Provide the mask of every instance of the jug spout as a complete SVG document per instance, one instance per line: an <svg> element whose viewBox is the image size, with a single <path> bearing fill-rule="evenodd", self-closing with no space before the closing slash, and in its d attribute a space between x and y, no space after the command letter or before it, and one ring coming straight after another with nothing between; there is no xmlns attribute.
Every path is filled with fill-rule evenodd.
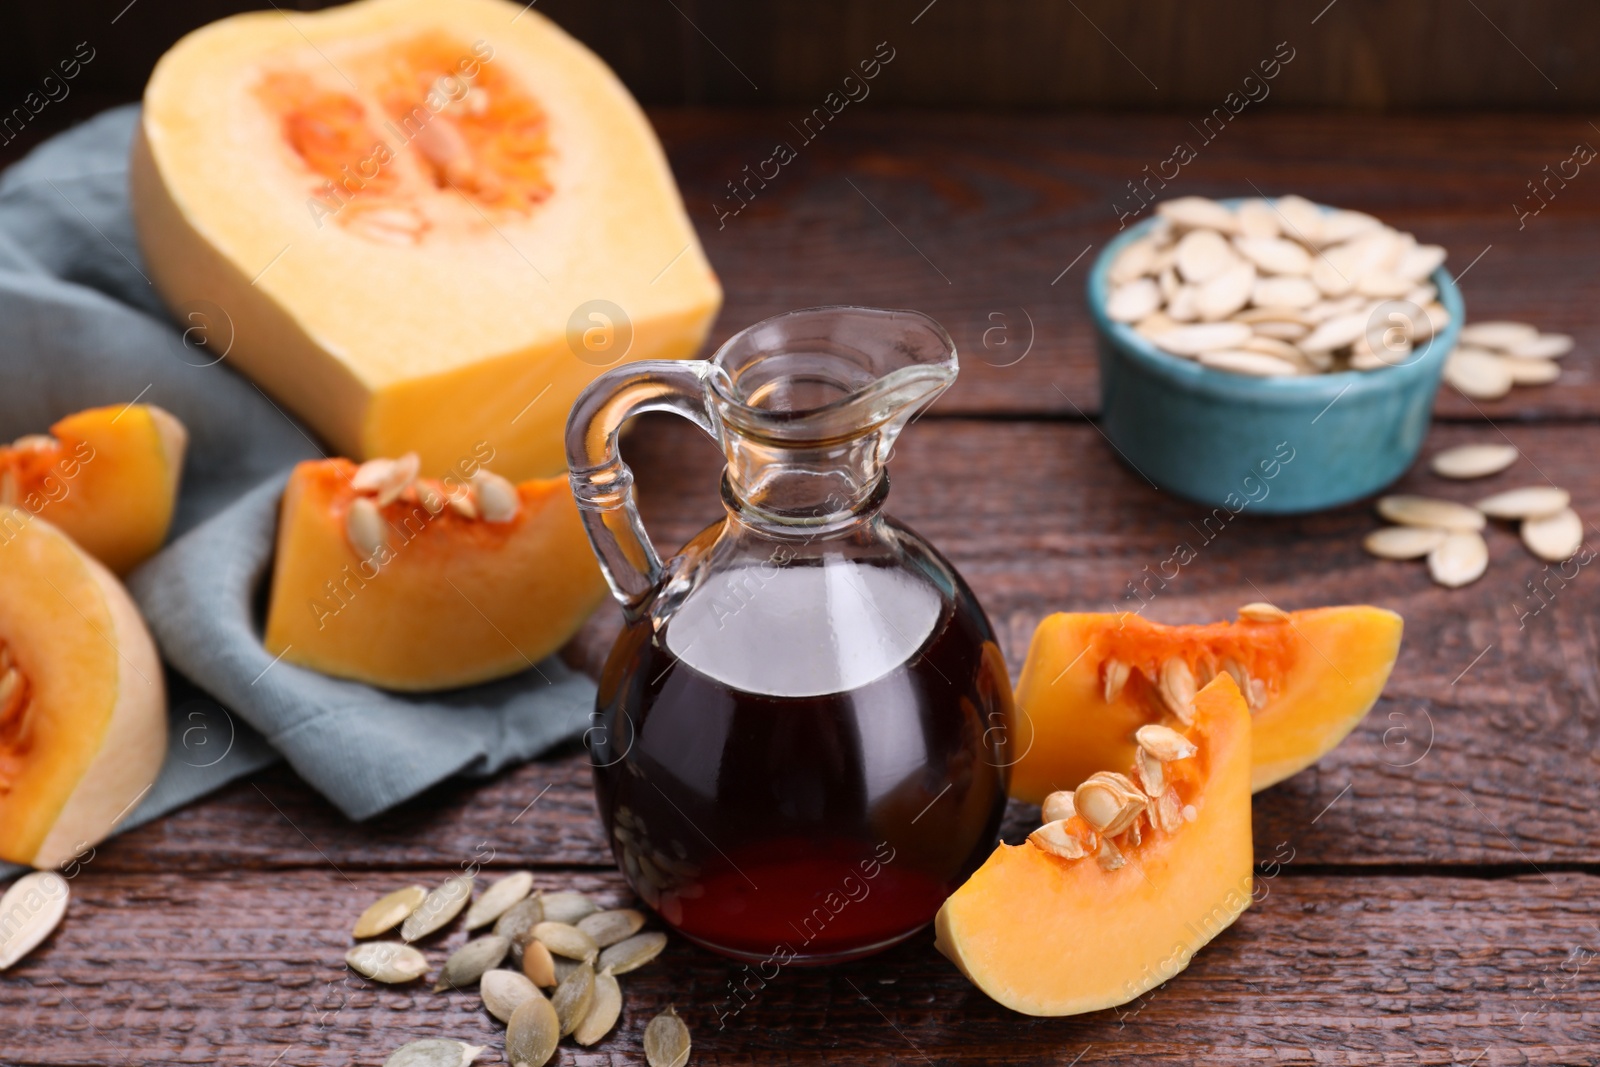
<svg viewBox="0 0 1600 1067"><path fill-rule="evenodd" d="M786 313L760 322L734 335L716 353L708 380L712 410L728 463L727 484L734 507L766 522L812 527L836 522L860 509L877 490L893 446L902 429L953 383L959 368L954 342L935 320L918 312L851 307L824 307Z"/></svg>

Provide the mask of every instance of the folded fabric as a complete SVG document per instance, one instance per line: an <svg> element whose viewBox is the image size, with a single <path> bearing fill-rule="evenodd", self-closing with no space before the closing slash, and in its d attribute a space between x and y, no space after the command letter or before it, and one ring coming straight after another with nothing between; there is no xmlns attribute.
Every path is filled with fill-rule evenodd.
<svg viewBox="0 0 1600 1067"><path fill-rule="evenodd" d="M498 683L427 696L400 696L273 661L258 637L259 584L268 570L275 531L277 497L289 466L322 453L316 440L260 390L228 367L222 336L196 348L175 325L143 269L127 200L127 159L138 108L116 108L42 144L0 176L0 438L40 431L64 415L92 406L145 402L165 407L190 429L190 445L172 543L128 580L167 661L203 691L203 696L176 679L171 690L169 757L160 779L122 825L135 826L282 756L351 818L366 818L454 774L486 774L582 733L592 707L593 683L553 659ZM225 309L212 309L206 328L227 330Z"/></svg>

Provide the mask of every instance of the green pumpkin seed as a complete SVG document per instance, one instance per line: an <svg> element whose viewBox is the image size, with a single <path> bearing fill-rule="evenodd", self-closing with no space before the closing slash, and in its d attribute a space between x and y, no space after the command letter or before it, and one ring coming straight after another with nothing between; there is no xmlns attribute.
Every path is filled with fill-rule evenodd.
<svg viewBox="0 0 1600 1067"><path fill-rule="evenodd" d="M544 894L544 919L571 925L575 923L598 910L596 905L583 894L571 890Z"/></svg>
<svg viewBox="0 0 1600 1067"><path fill-rule="evenodd" d="M416 941L437 931L449 923L464 909L471 895L474 880L472 875L463 874L449 878L428 894L415 911L405 919L401 931L401 937L408 942Z"/></svg>
<svg viewBox="0 0 1600 1067"><path fill-rule="evenodd" d="M599 947L589 935L571 925L546 920L533 927L533 937L546 945L552 953L568 958L592 963L599 954Z"/></svg>
<svg viewBox="0 0 1600 1067"><path fill-rule="evenodd" d="M648 1067L683 1067L687 1063L691 1047L690 1033L687 1027L677 1015L673 1007L669 1007L666 1011L653 1018L646 1028L643 1041Z"/></svg>
<svg viewBox="0 0 1600 1067"><path fill-rule="evenodd" d="M467 942L449 957L434 988L435 993L450 988L461 989L478 981L484 973L497 966L503 961L509 948L509 940L502 936L490 934Z"/></svg>
<svg viewBox="0 0 1600 1067"><path fill-rule="evenodd" d="M406 1044L389 1056L384 1063L384 1067L468 1067L486 1047L472 1046L459 1041L440 1039L423 1039Z"/></svg>
<svg viewBox="0 0 1600 1067"><path fill-rule="evenodd" d="M467 930L472 931L496 921L513 906L528 897L533 885L533 874L524 871L510 874L494 882L468 909L465 924Z"/></svg>
<svg viewBox="0 0 1600 1067"><path fill-rule="evenodd" d="M586 1046L594 1044L603 1038L618 1022L622 1007L622 996L619 984L611 972L602 972L595 977L592 1002L582 1021L576 1028L573 1035L578 1044Z"/></svg>
<svg viewBox="0 0 1600 1067"><path fill-rule="evenodd" d="M545 988L554 988L560 980L556 972L555 962L547 946L541 941L531 940L523 950L522 973L537 986Z"/></svg>
<svg viewBox="0 0 1600 1067"><path fill-rule="evenodd" d="M595 912L576 923L576 928L589 935L599 947L604 948L630 937L641 929L646 917L639 911L632 909L614 909Z"/></svg>
<svg viewBox="0 0 1600 1067"><path fill-rule="evenodd" d="M352 947L344 956L349 967L371 980L392 984L413 981L427 972L427 961L420 951L408 945L392 941L368 942Z"/></svg>
<svg viewBox="0 0 1600 1067"><path fill-rule="evenodd" d="M635 935L608 947L600 954L598 966L616 975L625 974L647 964L662 952L667 944L667 935L657 930Z"/></svg>
<svg viewBox="0 0 1600 1067"><path fill-rule="evenodd" d="M552 957L554 976L557 985L565 981L568 976L582 965L580 961L570 960L560 957Z"/></svg>
<svg viewBox="0 0 1600 1067"><path fill-rule="evenodd" d="M508 938L511 943L510 956L514 963L521 966L523 949L531 938L533 927L544 919L541 895L537 892L509 908L495 923L494 933Z"/></svg>
<svg viewBox="0 0 1600 1067"><path fill-rule="evenodd" d="M67 880L55 871L34 871L18 879L0 899L0 972L5 970L29 953L47 938L64 916L70 895Z"/></svg>
<svg viewBox="0 0 1600 1067"><path fill-rule="evenodd" d="M351 934L356 940L372 937L385 932L402 922L416 910L427 896L426 888L419 885L411 885L386 895L369 906L358 919Z"/></svg>
<svg viewBox="0 0 1600 1067"><path fill-rule="evenodd" d="M531 980L518 972L501 969L492 969L483 974L480 980L480 994L486 1008L495 1018L507 1024L515 1011L524 1001L536 997L543 999L543 995Z"/></svg>
<svg viewBox="0 0 1600 1067"><path fill-rule="evenodd" d="M596 976L592 966L586 961L564 979L552 997L551 1002L560 1021L560 1035L564 1037L573 1033L587 1015L594 998Z"/></svg>
<svg viewBox="0 0 1600 1067"><path fill-rule="evenodd" d="M542 1067L554 1054L561 1035L559 1019L552 1004L542 996L526 999L516 1010L509 1019L506 1041L505 1058L514 1067Z"/></svg>

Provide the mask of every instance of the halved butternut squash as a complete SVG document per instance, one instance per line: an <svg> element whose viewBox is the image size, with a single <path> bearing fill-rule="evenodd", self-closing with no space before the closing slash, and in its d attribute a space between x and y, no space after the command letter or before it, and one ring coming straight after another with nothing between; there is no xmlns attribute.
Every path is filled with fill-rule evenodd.
<svg viewBox="0 0 1600 1067"><path fill-rule="evenodd" d="M1012 1010L1036 1016L1072 1015L1126 1003L1184 970L1195 952L1238 918L1252 898L1251 727L1249 711L1232 678L1218 675L1194 698L1191 722L1182 730L1147 724L1128 775L1097 771L1074 790L1045 797L1044 816L1049 821L1020 845L1001 844L984 865L944 903L936 918L936 947L985 993Z"/></svg>
<svg viewBox="0 0 1600 1067"><path fill-rule="evenodd" d="M1313 764L1345 738L1379 698L1398 655L1404 621L1394 612L1370 606L1326 607L1287 613L1267 604L1243 607L1238 622L1166 626L1133 614L1058 613L1043 620L1035 631L1019 682L1016 701L1024 754L1013 769L1011 794L1036 803L1052 790L1069 787L1097 769L1125 765L1133 755L1135 729L1167 712L1182 712L1183 699L1218 673L1230 673L1246 696L1254 727L1252 789L1262 790Z"/></svg>
<svg viewBox="0 0 1600 1067"><path fill-rule="evenodd" d="M565 466L561 436L568 410L580 390L605 367L626 360L690 357L702 343L722 299L653 130L625 88L598 58L526 3L503 0L365 0L319 12L265 10L231 16L187 35L159 60L148 84L131 158L131 205L144 257L155 286L181 319L198 304L227 316L213 347L346 455L363 459L417 451L427 474L441 476L487 441L503 474L518 479L555 474Z"/></svg>
<svg viewBox="0 0 1600 1067"><path fill-rule="evenodd" d="M291 663L394 690L433 690L468 685L527 670L570 638L606 592L565 476L513 485L472 460L442 480L417 478L418 458L414 453L396 460L376 459L358 467L347 459L303 462L293 472L283 498L265 637L267 650Z"/></svg>
<svg viewBox="0 0 1600 1067"><path fill-rule="evenodd" d="M162 547L174 513L188 432L174 416L152 405L136 404L89 409L57 421L47 434L30 434L0 449L0 506L17 506L52 523L113 571L122 575Z"/></svg>
<svg viewBox="0 0 1600 1067"><path fill-rule="evenodd" d="M43 867L59 866L106 836L135 805L158 774L165 754L167 725L164 679L154 643L129 595L113 575L60 530L20 507L0 507L0 859Z"/></svg>

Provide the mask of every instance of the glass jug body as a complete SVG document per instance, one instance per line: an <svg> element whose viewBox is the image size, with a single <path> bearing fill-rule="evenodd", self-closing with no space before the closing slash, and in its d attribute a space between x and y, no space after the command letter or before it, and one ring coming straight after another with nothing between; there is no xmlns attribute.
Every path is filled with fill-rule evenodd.
<svg viewBox="0 0 1600 1067"><path fill-rule="evenodd" d="M883 468L895 434L954 377L954 353L941 329L919 315L823 308L752 327L691 373L702 377L705 421L730 458L722 489L727 513L662 566L631 511L631 484L607 454L615 434L575 433L599 446L601 463L573 464L573 481L602 562L621 559L638 572L610 575L626 611L626 625L603 671L590 743L599 808L619 866L640 897L678 931L711 948L745 960L814 963L850 958L886 947L917 931L993 848L1004 806L1011 699L1007 670L987 618L953 567L925 540L881 512L889 486ZM682 375L684 364L623 367L590 388L637 411L640 375ZM678 378L651 406L693 407ZM572 417L577 431L588 393Z"/></svg>

